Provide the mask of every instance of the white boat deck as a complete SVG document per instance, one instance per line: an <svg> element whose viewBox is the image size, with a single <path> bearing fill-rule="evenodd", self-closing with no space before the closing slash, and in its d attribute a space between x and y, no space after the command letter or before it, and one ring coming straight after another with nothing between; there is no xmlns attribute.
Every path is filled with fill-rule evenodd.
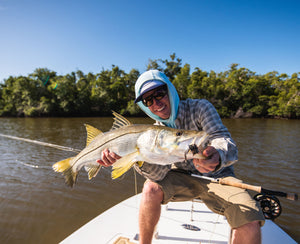
<svg viewBox="0 0 300 244"><path fill-rule="evenodd" d="M182 244L199 243L204 244L208 243L223 244L228 243L230 236L230 228L224 216L213 213L201 202L183 202L171 203L162 206L162 211L160 220L157 227L157 232L153 240L152 244ZM127 238L132 243L138 243L138 212L140 199L140 195L136 195L116 205L98 216L72 234L60 243L66 244L71 243L92 243L111 244L115 243L118 238L123 237ZM282 244L297 243L279 227L271 221L267 220L262 230L263 244L271 243L274 244L278 243ZM125 241L120 243L130 243Z"/></svg>

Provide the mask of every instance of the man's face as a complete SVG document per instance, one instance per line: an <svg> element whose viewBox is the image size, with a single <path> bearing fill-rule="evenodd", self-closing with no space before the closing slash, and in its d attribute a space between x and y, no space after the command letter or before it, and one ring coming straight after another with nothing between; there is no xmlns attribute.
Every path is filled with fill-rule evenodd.
<svg viewBox="0 0 300 244"><path fill-rule="evenodd" d="M148 106L148 107L151 112L156 115L163 119L167 119L170 117L171 111L170 103L167 91L163 89L165 88L159 87L158 88L150 91L144 94L142 98L144 105L146 105L146 107L148 102Z"/></svg>

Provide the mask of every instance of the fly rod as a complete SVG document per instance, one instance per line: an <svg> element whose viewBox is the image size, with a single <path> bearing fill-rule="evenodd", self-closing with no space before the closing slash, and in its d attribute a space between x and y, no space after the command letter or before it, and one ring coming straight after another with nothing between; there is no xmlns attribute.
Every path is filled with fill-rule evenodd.
<svg viewBox="0 0 300 244"><path fill-rule="evenodd" d="M52 144L34 140L12 136L8 135L0 134L1 137L3 137L16 140L23 141L35 144L37 144L54 148L65 151L69 151L79 153L81 150L68 147Z"/></svg>
<svg viewBox="0 0 300 244"><path fill-rule="evenodd" d="M191 174L191 176L203 179L208 180L212 182L218 183L222 185L227 185L237 187L244 189L251 190L262 194L278 196L283 197L287 199L295 201L298 200L298 195L295 193L287 193L279 191L275 191L262 188L261 186L257 186L239 182L234 181L226 179L219 178L215 178L204 176L193 174Z"/></svg>

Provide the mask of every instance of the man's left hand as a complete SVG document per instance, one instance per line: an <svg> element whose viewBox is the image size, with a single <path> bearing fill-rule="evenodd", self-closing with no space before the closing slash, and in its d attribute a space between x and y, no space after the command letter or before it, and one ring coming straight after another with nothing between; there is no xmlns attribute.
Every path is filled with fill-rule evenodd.
<svg viewBox="0 0 300 244"><path fill-rule="evenodd" d="M203 152L202 154L207 158L205 159L193 159L193 163L196 169L201 173L207 173L215 170L217 166L218 166L220 162L219 163L220 156L218 152L214 147L210 146L208 146Z"/></svg>

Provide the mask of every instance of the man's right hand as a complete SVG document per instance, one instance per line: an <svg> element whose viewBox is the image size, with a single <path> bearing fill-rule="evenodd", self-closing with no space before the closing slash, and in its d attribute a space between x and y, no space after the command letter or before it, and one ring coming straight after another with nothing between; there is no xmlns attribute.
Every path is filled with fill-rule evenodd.
<svg viewBox="0 0 300 244"><path fill-rule="evenodd" d="M96 162L105 167L109 167L110 166L114 163L119 159L122 157L118 155L113 152L110 152L109 149L104 149L102 152L102 160L100 159L96 160Z"/></svg>
<svg viewBox="0 0 300 244"><path fill-rule="evenodd" d="M209 146L201 153L207 158L205 159L196 159L198 158L193 159L193 163L198 171L201 173L206 173L214 171L218 166L221 163L219 162L220 156L218 152L214 147L210 146Z"/></svg>

